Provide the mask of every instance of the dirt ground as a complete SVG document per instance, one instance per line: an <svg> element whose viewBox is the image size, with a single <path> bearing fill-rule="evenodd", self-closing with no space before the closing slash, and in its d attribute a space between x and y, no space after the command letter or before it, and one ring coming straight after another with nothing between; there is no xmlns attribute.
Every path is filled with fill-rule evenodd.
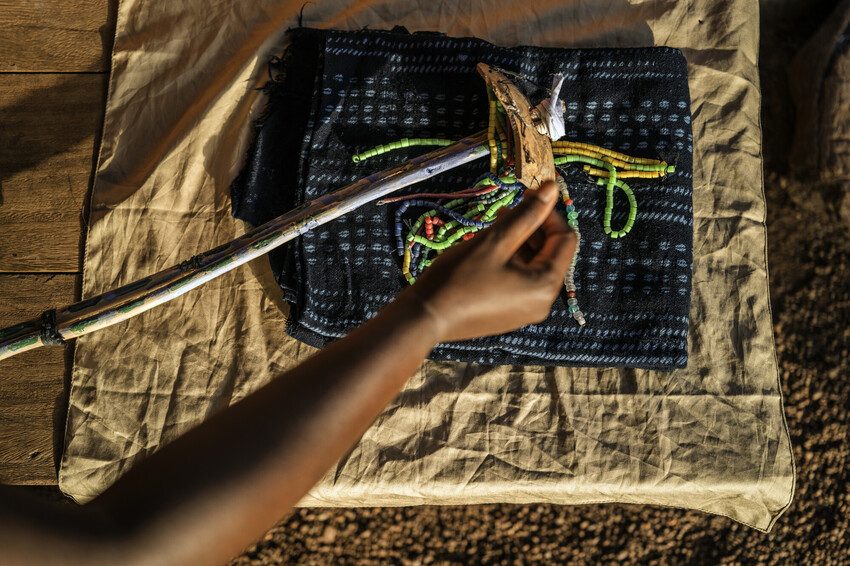
<svg viewBox="0 0 850 566"><path fill-rule="evenodd" d="M235 560L235 564L280 563L382 563L423 564L516 562L527 563L681 563L850 564L850 494L847 490L850 418L850 225L840 219L836 187L791 180L785 173L793 116L785 72L786 63L829 13L834 1L763 1L762 26L762 58L763 112L769 253L774 324L787 415L798 471L795 501L770 534L763 534L729 520L697 512L645 506L609 505L569 506L541 505L495 505L454 507L374 508L347 510L300 509Z"/></svg>

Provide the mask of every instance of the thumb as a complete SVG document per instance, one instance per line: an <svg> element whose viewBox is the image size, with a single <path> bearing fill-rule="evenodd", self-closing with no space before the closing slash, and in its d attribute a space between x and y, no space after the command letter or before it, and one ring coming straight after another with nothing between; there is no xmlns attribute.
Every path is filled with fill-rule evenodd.
<svg viewBox="0 0 850 566"><path fill-rule="evenodd" d="M522 202L513 210L501 217L491 229L495 243L496 253L506 260L515 254L527 239L542 225L553 209L557 200L558 188L554 181L545 181L538 190L530 189L525 191Z"/></svg>

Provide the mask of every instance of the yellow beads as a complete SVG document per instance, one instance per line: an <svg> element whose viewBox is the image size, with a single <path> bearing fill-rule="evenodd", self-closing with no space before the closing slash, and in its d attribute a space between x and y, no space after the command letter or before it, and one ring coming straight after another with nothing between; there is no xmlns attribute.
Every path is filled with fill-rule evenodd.
<svg viewBox="0 0 850 566"><path fill-rule="evenodd" d="M488 143L490 151L490 169L491 173L496 173L497 169L498 153L495 140L496 120L496 100L491 96L489 103L489 120L487 133L488 135Z"/></svg>
<svg viewBox="0 0 850 566"><path fill-rule="evenodd" d="M566 153L579 153L576 150L588 151L598 155L604 156L627 163L634 164L660 165L664 162L658 160L634 157L605 148L582 142L556 141L552 143L553 152L558 153L556 150L573 150ZM593 158L597 155L591 155Z"/></svg>
<svg viewBox="0 0 850 566"><path fill-rule="evenodd" d="M618 178L646 178L651 179L664 177L666 173L665 170L649 171L631 171L627 170L616 173ZM603 170L586 165L582 169L590 175L600 177L608 177L609 174L607 170Z"/></svg>

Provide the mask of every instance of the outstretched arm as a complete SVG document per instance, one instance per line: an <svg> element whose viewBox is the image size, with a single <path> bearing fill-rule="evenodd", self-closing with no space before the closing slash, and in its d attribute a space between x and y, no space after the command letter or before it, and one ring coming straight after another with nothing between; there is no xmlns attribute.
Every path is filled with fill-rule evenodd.
<svg viewBox="0 0 850 566"><path fill-rule="evenodd" d="M181 437L136 466L98 498L84 507L57 511L37 508L33 503L0 497L0 559L32 563L219 563L243 549L288 512L346 451L358 440L437 343L502 333L546 318L575 251L576 238L553 208L558 194L553 182L536 191L528 190L522 203L479 237L445 252L423 275L420 280L368 322L251 395Z"/></svg>

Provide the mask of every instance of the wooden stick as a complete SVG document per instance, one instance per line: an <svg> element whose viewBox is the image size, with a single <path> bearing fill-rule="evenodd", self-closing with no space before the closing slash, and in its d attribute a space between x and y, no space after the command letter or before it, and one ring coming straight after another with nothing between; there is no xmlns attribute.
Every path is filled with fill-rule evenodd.
<svg viewBox="0 0 850 566"><path fill-rule="evenodd" d="M317 227L388 194L489 154L487 132L481 132L445 147L412 159L397 167L366 177L339 190L306 203L295 209L250 231L229 243L193 257L177 265L114 290L76 303L62 309L46 311L41 318L0 330L0 360L49 344L57 344L121 322L177 297Z"/></svg>

